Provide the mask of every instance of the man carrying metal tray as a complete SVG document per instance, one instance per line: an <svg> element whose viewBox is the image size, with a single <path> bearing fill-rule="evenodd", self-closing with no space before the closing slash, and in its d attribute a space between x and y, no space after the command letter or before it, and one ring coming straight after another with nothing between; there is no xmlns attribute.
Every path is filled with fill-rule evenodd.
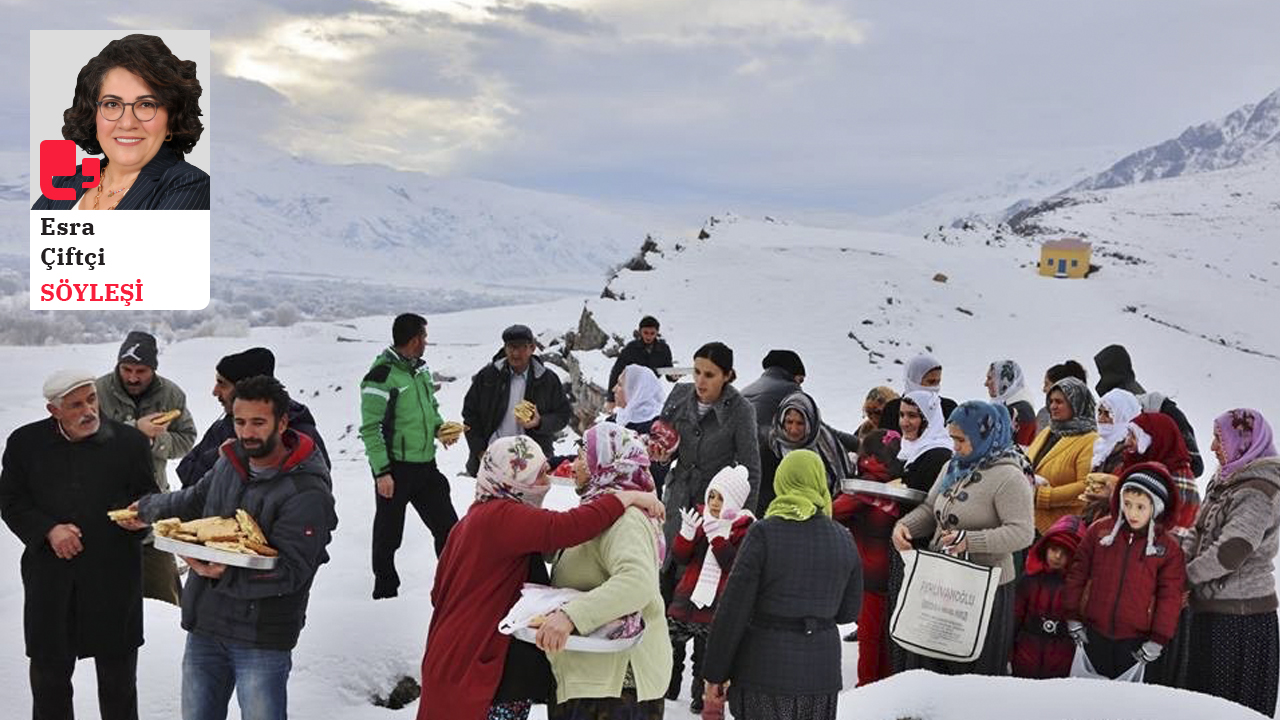
<svg viewBox="0 0 1280 720"><path fill-rule="evenodd" d="M169 494L148 496L136 503L137 518L117 521L127 529L136 529L163 519L234 518L245 513L257 520L269 549L279 553L270 569L261 569L188 558L192 573L183 589L181 626L189 632L183 661L182 719L222 718L234 688L244 717L285 720L287 714L286 687L291 665L291 654L303 626L310 588L318 567L329 559L325 549L337 524L329 470L311 438L288 428L289 395L274 377L257 376L237 381L232 409L236 438L223 444L215 467L195 485Z"/></svg>

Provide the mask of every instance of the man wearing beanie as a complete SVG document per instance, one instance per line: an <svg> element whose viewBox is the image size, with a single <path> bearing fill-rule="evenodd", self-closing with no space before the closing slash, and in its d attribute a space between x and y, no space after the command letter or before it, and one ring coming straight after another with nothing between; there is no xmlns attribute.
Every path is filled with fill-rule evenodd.
<svg viewBox="0 0 1280 720"><path fill-rule="evenodd" d="M763 374L741 391L744 398L750 402L755 410L757 422L761 433L761 446L766 442L769 429L772 425L773 418L782 399L792 393L800 390L806 374L803 362L795 351L787 349L775 349L768 352L762 362Z"/></svg>
<svg viewBox="0 0 1280 720"><path fill-rule="evenodd" d="M530 327L518 324L508 327L502 334L503 347L494 358L474 375L464 400L463 421L470 428L466 433L469 455L466 472L474 477L478 470L480 459L490 443L499 438L523 434L532 438L549 458L554 455L553 442L560 430L567 426L573 411L557 374L534 355L537 346ZM513 411L523 401L528 401L536 407L529 420L521 420Z"/></svg>
<svg viewBox="0 0 1280 720"><path fill-rule="evenodd" d="M214 467L219 455L219 449L224 442L235 438L234 423L231 412L235 383L243 379L260 375L274 377L275 357L271 350L263 347L255 347L241 352L225 356L217 363L212 394L224 408L225 414L212 423L199 441L182 459L175 470L184 488L195 484ZM287 414L289 427L311 438L326 466L330 466L330 460L314 419L307 406L291 398Z"/></svg>
<svg viewBox="0 0 1280 720"><path fill-rule="evenodd" d="M1070 633L1098 673L1114 679L1138 663L1144 663L1144 681L1150 683L1169 684L1178 669L1160 661L1166 646L1176 637L1186 577L1184 557L1178 542L1167 531L1180 503L1176 482L1162 463L1149 462L1132 465L1119 480L1112 498L1111 517L1096 521L1087 531L1069 569L1063 595L1063 606Z"/></svg>
<svg viewBox="0 0 1280 720"><path fill-rule="evenodd" d="M195 443L196 431L192 417L187 409L184 392L173 382L157 374L158 354L155 336L136 330L129 333L117 352L115 370L95 380L102 417L136 427L150 440L154 482L158 490L165 493L169 488L165 467L169 459L182 457ZM144 596L178 605L181 591L178 572L172 554L154 550L149 539L143 548L144 570ZM178 411L178 416L166 422L162 416L171 411Z"/></svg>
<svg viewBox="0 0 1280 720"><path fill-rule="evenodd" d="M25 651L30 660L30 683L34 718L72 718L72 675L78 658L95 658L99 707L102 718L138 718L136 682L137 649L143 640L141 532L126 532L108 519L108 511L126 507L145 494L156 491L148 439L136 429L100 416L93 373L62 369L46 379L43 392L49 417L19 428L8 437L0 465L0 516L25 547L21 561L24 598ZM16 716L19 708L13 706L5 715Z"/></svg>
<svg viewBox="0 0 1280 720"><path fill-rule="evenodd" d="M613 398L613 389L616 385L619 377L628 365L637 364L648 367L656 373L661 369L672 367L673 363L671 348L659 334L660 328L658 320L654 317L646 315L641 320L632 340L622 348L611 370L606 390L611 402Z"/></svg>
<svg viewBox="0 0 1280 720"><path fill-rule="evenodd" d="M418 314L404 313L394 319L391 331L393 343L376 357L360 384L361 436L373 477L376 496L372 544L373 600L397 597L400 580L395 564L395 555L401 545L406 509L411 503L434 537L437 558L443 551L447 538L457 519L447 478L439 470L436 461L437 432L444 421L440 412L431 371L423 359L427 342L427 320ZM440 440L446 447L456 441L456 437L448 442Z"/></svg>

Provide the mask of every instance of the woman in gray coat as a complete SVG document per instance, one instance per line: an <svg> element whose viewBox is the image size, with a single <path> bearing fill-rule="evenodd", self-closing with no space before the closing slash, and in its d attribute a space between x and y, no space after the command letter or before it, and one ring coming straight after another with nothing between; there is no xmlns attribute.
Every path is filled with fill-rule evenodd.
<svg viewBox="0 0 1280 720"><path fill-rule="evenodd" d="M709 342L694 353L694 382L675 385L660 414L663 420L673 425L679 434L680 442L665 483L663 498L667 514L664 530L666 547L670 548L680 527L682 509L692 509L703 502L708 484L716 473L731 464L747 467L751 492L744 506L745 510L755 512L760 482L760 458L755 410L731 384L736 376L733 369L733 351L721 342ZM660 575L663 598L669 603L681 570L669 556ZM675 659L677 666L667 697L674 700L679 696L679 668L683 662L683 648L675 648ZM693 663L697 669L705 641L695 639ZM695 683L692 696L699 697L702 689Z"/></svg>
<svg viewBox="0 0 1280 720"><path fill-rule="evenodd" d="M1189 682L1192 690L1229 699L1271 717L1275 713L1280 662L1280 627L1277 620L1277 602L1274 562L1280 542L1280 462L1270 425L1258 410L1234 409L1216 418L1212 448L1221 466L1209 483L1188 546L1186 569L1192 611Z"/></svg>

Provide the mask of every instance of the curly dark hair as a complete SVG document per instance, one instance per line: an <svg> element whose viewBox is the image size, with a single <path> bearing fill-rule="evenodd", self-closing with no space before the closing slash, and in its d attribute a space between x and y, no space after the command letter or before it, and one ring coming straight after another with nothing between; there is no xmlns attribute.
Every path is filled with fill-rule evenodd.
<svg viewBox="0 0 1280 720"><path fill-rule="evenodd" d="M103 150L96 136L97 101L103 79L113 68L122 68L141 78L158 98L159 104L168 112L168 130L173 136L164 144L180 154L191 153L204 130L198 101L203 91L196 75L196 62L179 60L158 36L133 34L111 42L82 68L78 74L72 106L64 111L63 137L73 141L88 154L101 154Z"/></svg>

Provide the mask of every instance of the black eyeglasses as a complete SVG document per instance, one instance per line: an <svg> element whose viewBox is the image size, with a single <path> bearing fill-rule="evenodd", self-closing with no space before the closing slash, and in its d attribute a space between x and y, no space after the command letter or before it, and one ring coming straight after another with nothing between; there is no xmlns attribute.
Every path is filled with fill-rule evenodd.
<svg viewBox="0 0 1280 720"><path fill-rule="evenodd" d="M146 122L154 119L160 105L156 100L141 100L131 103L127 103L114 99L108 99L96 103L102 116L105 120L112 121L118 120L123 116L126 106L132 106L135 117L141 122Z"/></svg>

